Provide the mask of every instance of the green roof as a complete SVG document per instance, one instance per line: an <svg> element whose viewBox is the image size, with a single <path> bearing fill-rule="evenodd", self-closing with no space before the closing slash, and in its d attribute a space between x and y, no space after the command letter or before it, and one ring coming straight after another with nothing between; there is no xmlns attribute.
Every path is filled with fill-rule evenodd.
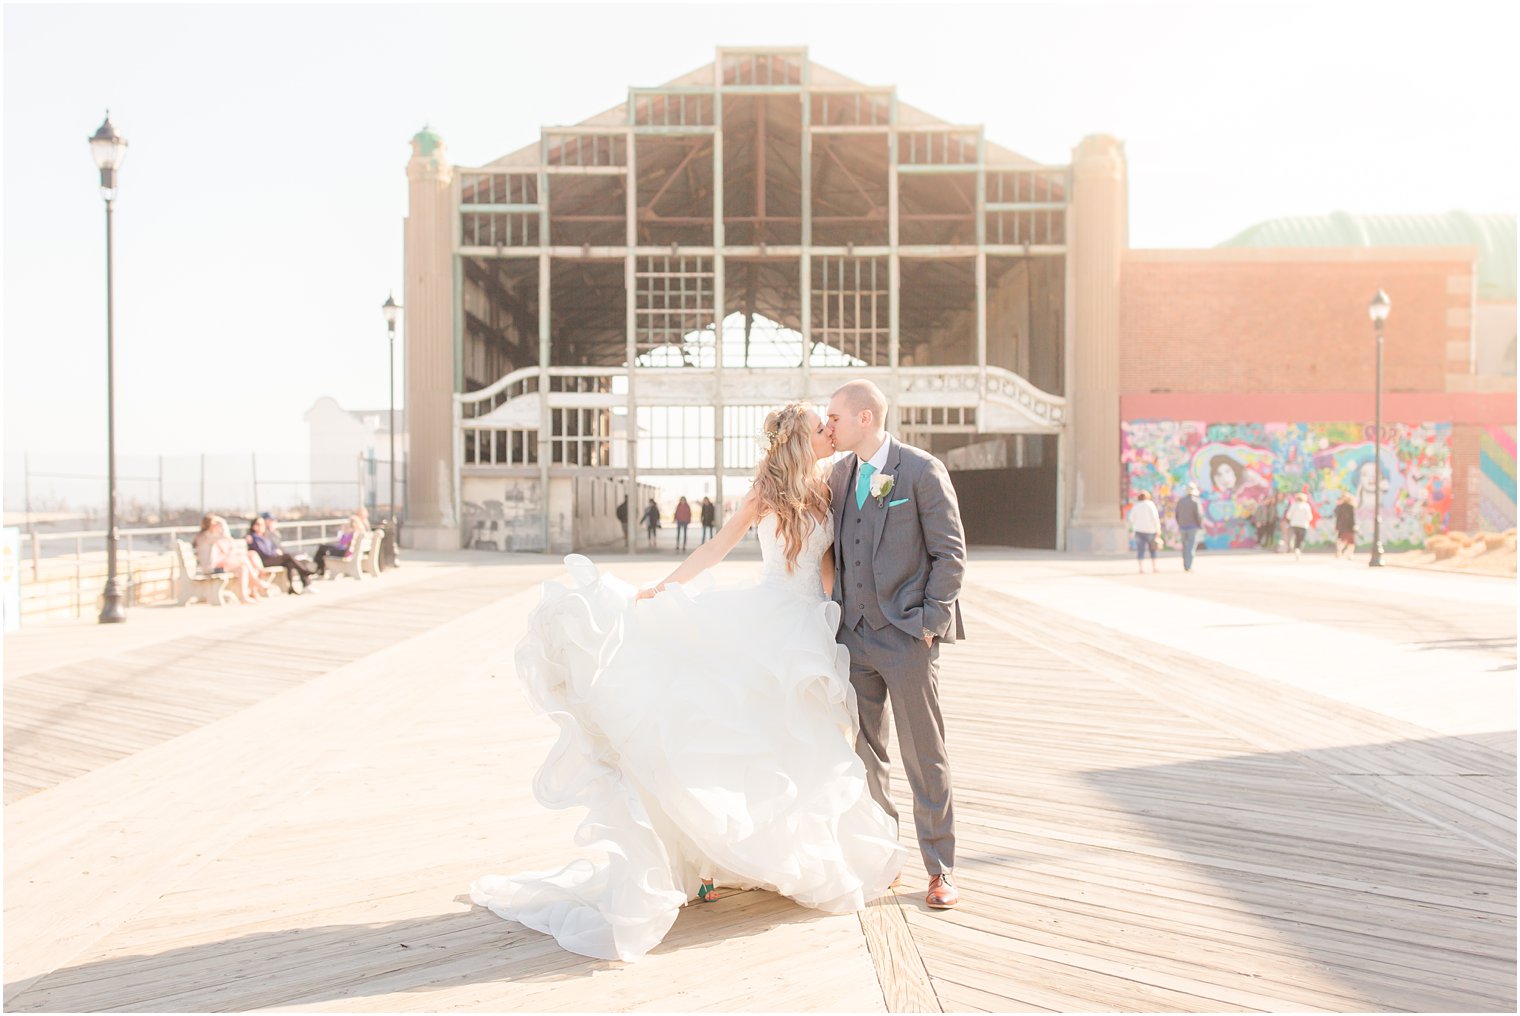
<svg viewBox="0 0 1520 1016"><path fill-rule="evenodd" d="M1225 247L1392 247L1471 246L1478 250L1478 296L1485 300L1514 300L1516 296L1516 216L1503 214L1474 214L1460 211L1423 215L1355 215L1338 211L1328 215L1283 217L1258 223L1218 246Z"/></svg>
<svg viewBox="0 0 1520 1016"><path fill-rule="evenodd" d="M424 156L431 156L443 142L441 138L430 126L426 125L413 137L412 141L419 144L419 153Z"/></svg>

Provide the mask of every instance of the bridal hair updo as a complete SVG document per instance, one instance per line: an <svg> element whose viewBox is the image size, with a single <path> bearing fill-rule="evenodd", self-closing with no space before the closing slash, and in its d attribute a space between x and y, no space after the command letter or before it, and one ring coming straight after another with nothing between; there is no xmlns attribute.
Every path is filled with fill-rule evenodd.
<svg viewBox="0 0 1520 1016"><path fill-rule="evenodd" d="M764 423L761 441L763 453L756 469L753 490L757 498L757 516L775 514L784 541L787 570L792 571L815 519L824 515L829 505L829 493L813 451L808 416L811 406L801 401L790 403L768 414Z"/></svg>

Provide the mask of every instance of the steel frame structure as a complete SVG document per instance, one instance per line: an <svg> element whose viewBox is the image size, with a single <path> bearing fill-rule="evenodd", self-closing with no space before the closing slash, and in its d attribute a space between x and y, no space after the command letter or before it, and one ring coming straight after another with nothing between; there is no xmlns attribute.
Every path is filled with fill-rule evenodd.
<svg viewBox="0 0 1520 1016"><path fill-rule="evenodd" d="M848 376L875 378L894 401L894 425L914 434L1063 433L1067 400L988 360L988 258L1065 259L1060 285L1066 289L1069 165L1043 166L988 143L982 126L944 123L899 102L896 88L862 85L812 63L803 47L719 48L714 63L664 86L629 89L626 104L581 124L543 128L537 146L453 175L455 504L465 475L538 476L547 492L551 475L624 476L638 490L638 410L650 406L712 406L713 466L658 469L659 473L715 474L720 507L724 476L749 471L725 448L727 409L802 398L821 403ZM920 363L903 350L903 273L935 260L971 267L975 301L957 319L972 341L959 361ZM765 313L801 334L807 352L793 368L749 366L748 325ZM555 287L555 268L578 263L611 284L621 267L623 314L616 322L616 294L587 295L597 285ZM469 361L514 366L494 379L466 375L467 338L498 350ZM745 314L745 348L741 357L725 343L723 321L735 306ZM613 416L625 414L626 461L615 465ZM941 333L927 326L910 338L932 350ZM1064 360L1047 383L1066 391ZM1064 325L1056 324L1053 341L1061 359ZM656 366L652 353L677 349ZM517 326L483 325L500 317Z"/></svg>

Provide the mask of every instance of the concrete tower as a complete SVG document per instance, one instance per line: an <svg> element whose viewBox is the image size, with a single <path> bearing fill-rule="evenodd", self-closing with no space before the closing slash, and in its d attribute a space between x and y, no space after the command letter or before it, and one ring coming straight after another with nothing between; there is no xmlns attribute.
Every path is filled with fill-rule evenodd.
<svg viewBox="0 0 1520 1016"><path fill-rule="evenodd" d="M459 545L458 511L454 490L453 394L455 389L451 169L442 139L426 126L411 139L412 154L407 167L409 202L404 234L405 401L410 430L407 476L407 544L420 549L457 549Z"/></svg>
<svg viewBox="0 0 1520 1016"><path fill-rule="evenodd" d="M1122 143L1104 134L1086 137L1074 150L1073 167L1071 267L1069 374L1066 390L1072 406L1072 461L1068 476L1071 513L1067 530L1067 548L1074 551L1118 552L1124 549L1127 531L1120 512L1120 417L1119 362L1121 262L1127 245L1127 168Z"/></svg>

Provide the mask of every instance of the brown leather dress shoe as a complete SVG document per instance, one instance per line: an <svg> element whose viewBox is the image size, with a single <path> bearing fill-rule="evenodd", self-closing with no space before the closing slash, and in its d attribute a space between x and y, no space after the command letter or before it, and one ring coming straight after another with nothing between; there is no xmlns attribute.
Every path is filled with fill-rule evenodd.
<svg viewBox="0 0 1520 1016"><path fill-rule="evenodd" d="M950 909L956 907L959 902L958 892L952 884L950 876L945 874L937 874L931 877L926 902L930 908L939 909Z"/></svg>

